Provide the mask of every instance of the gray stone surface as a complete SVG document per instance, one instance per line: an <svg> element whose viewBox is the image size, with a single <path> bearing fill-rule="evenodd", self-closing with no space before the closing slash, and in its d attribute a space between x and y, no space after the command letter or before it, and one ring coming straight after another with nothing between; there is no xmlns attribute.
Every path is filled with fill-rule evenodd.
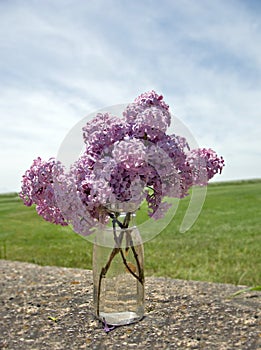
<svg viewBox="0 0 261 350"><path fill-rule="evenodd" d="M43 267L32 264L0 260L1 285L0 296L1 294L0 343L0 349L39 349L43 350L70 349L204 349L224 350L229 349L261 349L260 313L261 297L261 292L249 292L230 298L231 294L243 288L230 285L218 284L150 277L146 278L146 315L143 320L138 323L117 328L107 334L99 322L93 317L92 306L92 272L87 270L52 267Z"/></svg>

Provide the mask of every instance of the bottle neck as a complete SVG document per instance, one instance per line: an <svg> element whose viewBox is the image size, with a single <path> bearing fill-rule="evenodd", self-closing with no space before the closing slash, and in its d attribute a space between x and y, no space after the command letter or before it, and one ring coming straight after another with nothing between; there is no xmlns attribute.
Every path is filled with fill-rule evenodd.
<svg viewBox="0 0 261 350"><path fill-rule="evenodd" d="M133 213L137 211L139 207L139 204L134 202L128 201L124 202L117 201L110 203L109 203L105 206L108 211L114 213Z"/></svg>
<svg viewBox="0 0 261 350"><path fill-rule="evenodd" d="M131 228L136 227L136 213L134 212L109 212L110 217L113 225L118 228L122 229L122 230Z"/></svg>

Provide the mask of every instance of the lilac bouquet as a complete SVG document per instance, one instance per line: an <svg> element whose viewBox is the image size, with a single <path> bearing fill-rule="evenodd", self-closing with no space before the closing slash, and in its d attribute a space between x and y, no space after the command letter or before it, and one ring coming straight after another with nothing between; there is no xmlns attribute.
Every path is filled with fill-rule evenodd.
<svg viewBox="0 0 261 350"><path fill-rule="evenodd" d="M193 185L204 186L217 173L222 171L225 161L210 149L190 149L185 138L177 135L167 135L167 129L172 121L168 106L154 90L141 95L125 108L121 117L105 113L99 113L83 127L84 150L68 171L59 161L52 158L45 162L39 156L24 175L20 195L25 205L30 206L34 204L39 215L49 222L61 225L72 225L75 232L88 237L94 232L98 233L93 256L104 260L93 262L94 286L94 301L96 314L106 325L111 324L115 325L133 322L142 318L144 310L144 287L143 250L139 231L131 220L134 211L145 206L148 216L156 220L165 216L171 205L165 198L184 198ZM111 222L110 230L106 231L105 238L112 232L111 250L97 253L97 246L106 246L99 236L104 237L99 228L106 225ZM125 281L129 281L126 288L124 288ZM110 277L118 270L117 276ZM108 299L111 294L113 299Z"/></svg>
<svg viewBox="0 0 261 350"><path fill-rule="evenodd" d="M86 146L83 153L67 172L61 163L52 158L46 161L38 157L23 177L20 195L25 205L30 206L35 203L37 213L49 222L62 225L71 224L76 232L83 235L89 235L99 223L106 223L111 215L111 209L131 204L137 208L145 201L148 211L148 215L156 220L164 216L170 205L164 201L164 197L182 198L188 194L188 190L194 185L206 185L215 174L222 171L224 160L211 149L197 149L191 150L185 138L177 135L167 135L166 132L171 122L171 116L168 105L164 102L163 97L154 91L150 91L142 94L126 107L121 118L107 113L100 113L83 127L83 139Z"/></svg>

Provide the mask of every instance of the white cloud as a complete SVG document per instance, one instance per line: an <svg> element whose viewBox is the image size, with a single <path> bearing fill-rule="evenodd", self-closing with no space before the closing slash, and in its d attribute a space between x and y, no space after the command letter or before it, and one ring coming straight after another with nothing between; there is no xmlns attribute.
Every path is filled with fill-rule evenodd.
<svg viewBox="0 0 261 350"><path fill-rule="evenodd" d="M36 156L41 155L46 158L55 155L66 133L88 113L105 106L129 102L142 92L152 89L164 94L166 102L170 105L173 112L187 125L201 146L212 147L227 158L224 174L218 180L255 177L260 177L260 134L261 86L260 82L261 68L261 36L259 15L248 3L238 0L228 2L223 0L197 2L190 0L177 1L165 0L159 3L150 0L138 1L103 0L95 1L52 1L36 2L32 0L25 3L13 0L0 3L0 80L1 154L2 164L0 191L19 190L20 177Z"/></svg>

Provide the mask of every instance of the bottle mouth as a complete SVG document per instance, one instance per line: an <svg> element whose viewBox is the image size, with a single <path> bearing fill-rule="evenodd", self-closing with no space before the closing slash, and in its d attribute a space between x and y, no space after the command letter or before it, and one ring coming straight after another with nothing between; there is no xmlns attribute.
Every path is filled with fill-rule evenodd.
<svg viewBox="0 0 261 350"><path fill-rule="evenodd" d="M115 202L107 204L106 207L107 210L113 213L117 212L118 213L133 213L137 211L139 209L140 203L136 203L129 201L124 202L116 201Z"/></svg>

